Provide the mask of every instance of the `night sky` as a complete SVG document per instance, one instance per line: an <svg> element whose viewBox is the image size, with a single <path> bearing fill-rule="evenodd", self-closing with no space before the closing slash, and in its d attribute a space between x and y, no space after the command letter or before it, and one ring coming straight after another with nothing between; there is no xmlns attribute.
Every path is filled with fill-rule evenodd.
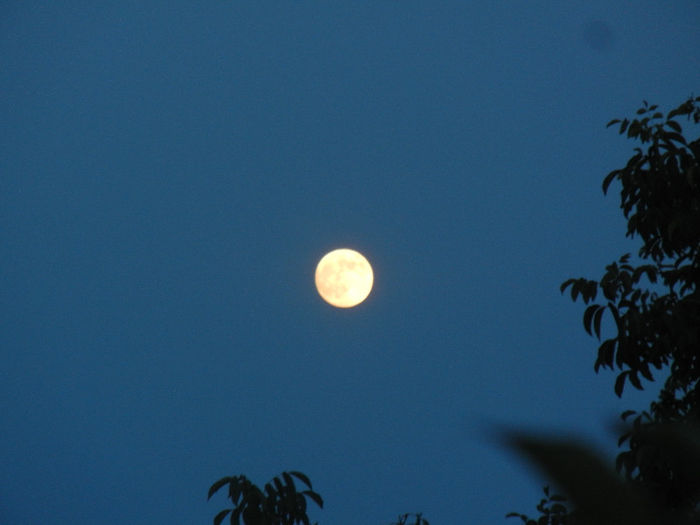
<svg viewBox="0 0 700 525"><path fill-rule="evenodd" d="M604 126L610 119L631 115L645 99L667 111L700 90L699 2L549 2L222 0L86 2L3 1L0 18L0 524L207 524L227 503L223 496L207 503L207 489L219 477L243 473L261 485L285 469L306 472L327 504L309 514L324 525L387 524L400 513L420 511L435 525L464 523L505 524L509 510L533 512L545 480L488 436L490 424L565 433L593 441L605 454L615 454L612 423L623 408L644 408L653 391L613 396L614 373L592 371L597 344L581 327L582 308L558 291L568 277L600 278L605 265L638 245L626 238L615 185L606 199L600 189L604 175L625 163L635 145ZM364 252L374 268L375 288L356 309L335 309L322 301L313 286L314 267L324 252L345 246Z"/></svg>

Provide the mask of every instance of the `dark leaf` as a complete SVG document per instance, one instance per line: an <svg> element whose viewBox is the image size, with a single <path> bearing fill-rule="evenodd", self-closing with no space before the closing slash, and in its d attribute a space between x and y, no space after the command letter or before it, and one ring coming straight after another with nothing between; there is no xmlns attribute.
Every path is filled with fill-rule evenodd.
<svg viewBox="0 0 700 525"><path fill-rule="evenodd" d="M583 522L601 525L650 525L656 523L650 510L640 496L622 484L617 475L606 466L602 459L585 446L571 441L531 436L520 433L510 433L507 437L508 444L529 459L569 495L578 513L586 518Z"/></svg>
<svg viewBox="0 0 700 525"><path fill-rule="evenodd" d="M214 517L213 524L216 525L220 525L223 520L231 511L231 509L225 509L220 512Z"/></svg>
<svg viewBox="0 0 700 525"><path fill-rule="evenodd" d="M209 488L208 495L208 501L212 496L213 494L217 492L220 488L227 484L235 478L229 477L225 477L217 481Z"/></svg>
<svg viewBox="0 0 700 525"><path fill-rule="evenodd" d="M624 421L629 417L632 415L636 414L636 411L634 410L627 410L623 412L620 417Z"/></svg>
<svg viewBox="0 0 700 525"><path fill-rule="evenodd" d="M307 490L302 492L303 495L307 496L313 500L320 508L323 508L323 500L321 496L317 493L311 490Z"/></svg>
<svg viewBox="0 0 700 525"><path fill-rule="evenodd" d="M627 376L628 374L629 376L629 371L623 371L623 372L619 374L616 380L614 389L617 396L621 397L624 387L625 380Z"/></svg>
<svg viewBox="0 0 700 525"><path fill-rule="evenodd" d="M677 133L665 133L664 137L669 140L673 140L680 143L684 145L687 145L685 139L681 134Z"/></svg>
<svg viewBox="0 0 700 525"><path fill-rule="evenodd" d="M312 486L310 479L304 474L300 472L296 471L290 471L289 473L293 476L297 477L300 480L311 490Z"/></svg>
<svg viewBox="0 0 700 525"><path fill-rule="evenodd" d="M675 121L671 120L667 120L665 124L677 132L680 133L682 132L682 129L680 125Z"/></svg>
<svg viewBox="0 0 700 525"><path fill-rule="evenodd" d="M625 118L622 122L619 129L619 133L620 135L624 133L627 128L629 124L629 120Z"/></svg>
<svg viewBox="0 0 700 525"><path fill-rule="evenodd" d="M231 515L230 521L231 525L238 525L240 522L240 516L243 510L243 506L237 506L233 511Z"/></svg>
<svg viewBox="0 0 700 525"><path fill-rule="evenodd" d="M646 379L650 381L654 381L654 380L653 376L650 371L648 362L644 361L642 361L639 365L638 369L642 376L646 378Z"/></svg>
<svg viewBox="0 0 700 525"><path fill-rule="evenodd" d="M292 477L287 472L283 472L282 475L284 479L286 484L292 492L292 493L296 492L296 488Z"/></svg>
<svg viewBox="0 0 700 525"><path fill-rule="evenodd" d="M575 279L571 278L573 279L569 279L563 283L562 284L560 287L560 290L562 294L563 294L567 287L571 285L575 282Z"/></svg>
<svg viewBox="0 0 700 525"><path fill-rule="evenodd" d="M596 310L593 320L594 328L597 337L600 341L600 328L602 316L605 309L605 308L606 307L602 306Z"/></svg>
<svg viewBox="0 0 700 525"><path fill-rule="evenodd" d="M586 308L583 318L583 322L584 328L589 335L592 335L592 321L594 313L599 309L599 305L591 305Z"/></svg>
<svg viewBox="0 0 700 525"><path fill-rule="evenodd" d="M643 388L639 379L636 371L631 371L629 374L629 379L633 386L639 390L643 390Z"/></svg>

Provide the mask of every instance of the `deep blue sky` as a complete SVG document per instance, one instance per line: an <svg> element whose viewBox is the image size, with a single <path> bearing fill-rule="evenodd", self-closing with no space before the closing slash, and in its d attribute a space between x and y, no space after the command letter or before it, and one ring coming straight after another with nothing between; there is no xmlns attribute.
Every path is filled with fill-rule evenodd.
<svg viewBox="0 0 700 525"><path fill-rule="evenodd" d="M349 0L41 2L3 2L0 28L0 524L207 524L226 501L205 502L207 489L220 476L244 473L260 484L286 468L308 473L327 505L311 515L325 524L387 523L402 512L423 511L433 524L503 524L508 510L531 511L544 480L484 435L484 422L563 431L596 441L614 453L607 426L621 408L640 407L644 394L615 400L611 373L593 374L596 343L582 331L580 307L559 294L559 283L571 276L599 277L606 263L636 246L626 241L615 194L604 199L599 186L605 174L627 160L634 145L603 126L610 118L632 114L644 98L669 110L700 87L700 5L696 2L505 2ZM322 302L312 286L315 263L326 251L343 245L363 251L375 268L375 290L361 307L339 311Z"/></svg>

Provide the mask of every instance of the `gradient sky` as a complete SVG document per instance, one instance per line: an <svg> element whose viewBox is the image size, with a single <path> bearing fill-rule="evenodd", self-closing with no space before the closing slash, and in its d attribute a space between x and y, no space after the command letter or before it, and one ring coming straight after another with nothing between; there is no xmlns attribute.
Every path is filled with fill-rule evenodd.
<svg viewBox="0 0 700 525"><path fill-rule="evenodd" d="M699 2L548 2L224 0L86 2L3 1L0 29L0 524L207 524L226 503L223 497L206 502L208 486L222 476L244 473L260 484L287 468L306 472L327 506L310 514L323 524L388 523L402 512L422 511L433 524L504 524L507 511L532 511L545 480L486 436L487 423L559 431L595 441L607 454L615 453L610 424L622 408L643 408L649 392L614 398L612 373L593 374L596 344L581 328L582 307L561 296L558 285L568 277L600 277L606 264L637 245L626 240L615 191L603 198L601 179L628 159L635 144L604 128L609 119L631 115L645 99L667 111L700 89ZM366 302L351 310L334 309L320 300L312 284L315 263L336 246L363 251L375 269L375 288Z"/></svg>

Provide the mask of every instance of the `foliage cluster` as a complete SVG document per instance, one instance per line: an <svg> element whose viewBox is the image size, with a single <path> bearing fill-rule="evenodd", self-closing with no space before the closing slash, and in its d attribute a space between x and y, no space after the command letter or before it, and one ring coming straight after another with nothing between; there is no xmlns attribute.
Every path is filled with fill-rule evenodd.
<svg viewBox="0 0 700 525"><path fill-rule="evenodd" d="M587 306L582 317L585 331L601 340L601 320L607 311L614 322L614 336L600 341L594 368L618 370L613 391L621 397L627 383L640 390L663 371L667 375L658 397L645 412L626 411L620 416L625 426L617 445L628 447L617 456L616 470L624 475L625 484L592 454L585 465L580 458L590 454L583 446L517 435L509 436L512 445L544 469L568 495L575 509L567 517L557 515L557 523L700 523L700 395L697 388L700 377L700 139L687 140L678 119L683 117L694 124L700 123L700 97L691 98L665 116L644 101L635 118L609 121L608 127L619 125L619 133L642 143L623 168L611 171L602 182L605 194L615 180L620 183L620 206L627 221L627 237L641 239L637 263L631 262L631 254L625 254L609 265L599 281L584 278L570 279L562 284L561 291L569 289L573 300L581 298ZM550 516L542 511L537 523L554 525ZM589 489L579 481L586 478Z"/></svg>
<svg viewBox="0 0 700 525"><path fill-rule="evenodd" d="M320 495L312 490L311 482L305 474L295 471L289 471L281 474L265 485L263 490L251 482L243 475L222 478L213 484L209 489L208 498L224 487L228 487L228 497L233 504L234 508L221 510L214 518L214 525L220 525L226 517L230 515L230 525L239 525L241 516L245 525L310 525L307 513L307 497L322 508L323 501ZM305 484L308 488L299 492L296 487L294 477Z"/></svg>

